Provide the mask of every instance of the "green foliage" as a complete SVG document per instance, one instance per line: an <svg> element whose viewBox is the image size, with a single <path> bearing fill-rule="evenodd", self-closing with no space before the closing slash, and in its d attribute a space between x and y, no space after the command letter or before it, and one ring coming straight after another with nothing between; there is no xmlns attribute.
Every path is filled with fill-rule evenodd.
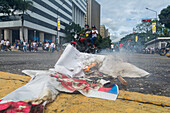
<svg viewBox="0 0 170 113"><path fill-rule="evenodd" d="M22 11L22 12L27 10L29 7L29 6L33 4L31 1L19 0L0 0L0 13L11 15L14 15L14 12L17 11Z"/></svg>
<svg viewBox="0 0 170 113"><path fill-rule="evenodd" d="M82 29L79 24L75 24L73 21L71 24L65 26L66 39L65 40L66 42L70 42L74 37L75 34L82 32Z"/></svg>
<svg viewBox="0 0 170 113"><path fill-rule="evenodd" d="M110 48L111 45L111 41L110 37L104 38L104 39L100 36L102 35L98 35L98 37L96 43L96 44L99 49L103 49Z"/></svg>
<svg viewBox="0 0 170 113"><path fill-rule="evenodd" d="M146 33L151 34L152 32L152 23L156 21L157 20L152 20L154 21L147 22L143 22L139 24L134 28L133 29L134 32L139 33ZM164 27L162 26L164 25L160 24L160 22L157 22L157 27L156 25L157 29L157 32L158 34L164 32L162 31Z"/></svg>
<svg viewBox="0 0 170 113"><path fill-rule="evenodd" d="M160 21L157 21L157 34L152 34L152 22L154 22L157 20L154 20L150 22L143 22L139 24L134 28L133 29L134 33L129 34L122 38L120 42L121 43L125 46L129 43L130 43L135 46L144 46L145 43L154 39L159 36L170 36L170 28L169 30L170 26L170 6L166 7L168 8L163 9L159 15ZM135 40L136 36L138 36L138 40L136 43ZM165 27L162 25L163 23L165 26Z"/></svg>
<svg viewBox="0 0 170 113"><path fill-rule="evenodd" d="M141 46L145 44L145 43L154 39L158 36L157 34L147 33L133 33L128 35L127 35L121 39L120 43L121 43L126 46L128 44L129 40L132 45ZM138 40L136 43L135 41L137 35L138 36Z"/></svg>
<svg viewBox="0 0 170 113"><path fill-rule="evenodd" d="M79 25L80 24L76 24L73 22L70 24L65 26L66 37L65 40L67 42L71 42L69 41L74 40L74 35L78 33L81 34L85 33L84 32L84 28L83 30ZM110 37L105 38L103 39L100 34L99 34L97 38L96 43L97 47L100 49L110 48L111 42ZM83 37L85 37L84 35Z"/></svg>
<svg viewBox="0 0 170 113"><path fill-rule="evenodd" d="M166 28L163 29L163 34L161 36L169 37L170 35L170 29Z"/></svg>
<svg viewBox="0 0 170 113"><path fill-rule="evenodd" d="M139 24L136 26L137 27L132 30L135 32L142 33L146 33L151 32L151 30L152 22L143 22Z"/></svg>
<svg viewBox="0 0 170 113"><path fill-rule="evenodd" d="M162 10L160 14L159 13L160 22L166 26L164 27L170 28L170 4L168 7Z"/></svg>

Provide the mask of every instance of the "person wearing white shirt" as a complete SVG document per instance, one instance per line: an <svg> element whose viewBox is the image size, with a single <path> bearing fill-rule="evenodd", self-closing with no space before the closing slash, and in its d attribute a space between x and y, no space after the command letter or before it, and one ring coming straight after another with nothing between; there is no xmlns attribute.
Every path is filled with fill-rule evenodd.
<svg viewBox="0 0 170 113"><path fill-rule="evenodd" d="M2 38L0 45L1 44L2 45L4 41Z"/></svg>
<svg viewBox="0 0 170 113"><path fill-rule="evenodd" d="M6 41L6 46L9 46L10 44L9 40Z"/></svg>
<svg viewBox="0 0 170 113"><path fill-rule="evenodd" d="M23 43L23 52L26 52L27 50L27 42L25 40Z"/></svg>
<svg viewBox="0 0 170 113"><path fill-rule="evenodd" d="M51 52L54 52L55 48L55 44L52 42L50 46L51 48Z"/></svg>
<svg viewBox="0 0 170 113"><path fill-rule="evenodd" d="M96 28L94 24L92 27L92 38L90 39L93 46L94 48L95 46L95 41L97 40L98 30L97 32Z"/></svg>
<svg viewBox="0 0 170 113"><path fill-rule="evenodd" d="M49 44L50 43L46 42L45 46L47 53L49 50Z"/></svg>
<svg viewBox="0 0 170 113"><path fill-rule="evenodd" d="M3 52L6 48L6 40L4 40L2 44L2 50Z"/></svg>
<svg viewBox="0 0 170 113"><path fill-rule="evenodd" d="M114 44L112 42L111 46L111 50L114 51Z"/></svg>
<svg viewBox="0 0 170 113"><path fill-rule="evenodd" d="M8 39L7 38L6 44L6 48L11 51L10 47L10 43Z"/></svg>
<svg viewBox="0 0 170 113"><path fill-rule="evenodd" d="M4 40L2 39L0 43L0 49L2 49L1 51L3 51L3 47Z"/></svg>
<svg viewBox="0 0 170 113"><path fill-rule="evenodd" d="M36 52L37 48L37 43L34 41L32 44L34 52Z"/></svg>

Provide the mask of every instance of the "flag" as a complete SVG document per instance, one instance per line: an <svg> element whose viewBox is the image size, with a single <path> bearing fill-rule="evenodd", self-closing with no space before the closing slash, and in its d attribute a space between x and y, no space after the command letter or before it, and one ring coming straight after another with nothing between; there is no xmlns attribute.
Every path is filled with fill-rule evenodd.
<svg viewBox="0 0 170 113"><path fill-rule="evenodd" d="M138 36L136 36L135 41L136 42L138 42Z"/></svg>
<svg viewBox="0 0 170 113"><path fill-rule="evenodd" d="M59 32L60 28L60 19L58 17L57 24L57 29Z"/></svg>
<svg viewBox="0 0 170 113"><path fill-rule="evenodd" d="M152 33L155 34L156 32L156 22L153 22L152 25Z"/></svg>

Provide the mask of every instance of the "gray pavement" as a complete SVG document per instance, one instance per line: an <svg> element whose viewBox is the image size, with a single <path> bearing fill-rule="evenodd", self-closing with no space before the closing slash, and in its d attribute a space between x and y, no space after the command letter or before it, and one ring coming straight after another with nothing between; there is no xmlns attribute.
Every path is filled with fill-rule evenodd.
<svg viewBox="0 0 170 113"><path fill-rule="evenodd" d="M47 52L26 52L15 51L11 52L0 52L0 71L13 73L16 74L24 74L21 71L25 69L38 70L48 70L49 68L53 68L59 57L61 52L53 52L55 53Z"/></svg>
<svg viewBox="0 0 170 113"><path fill-rule="evenodd" d="M137 79L130 79L126 78L126 79L129 84L127 87L127 90L140 92L142 93L160 95L165 96L169 96L170 98L170 58L169 58L165 56L156 55L150 54L125 54L121 55L124 60L132 64L133 64L138 67L143 69L151 74L150 76L145 77Z"/></svg>
<svg viewBox="0 0 170 113"><path fill-rule="evenodd" d="M145 70L150 73L151 73L151 75L146 77L140 78L135 78L131 79L129 78L125 78L125 79L128 83L126 90L132 91L136 91L142 93L148 94L152 94L164 96L169 96L170 98L170 58L163 56L148 54L121 54L117 54L113 53L113 55L117 55L121 57L123 60L133 64L140 68L144 69ZM41 70L48 70L49 68L53 68L55 64L60 56L59 52L50 53L50 52L25 53L18 51L14 51L16 52L0 52L0 71L13 73L18 74L22 74L22 70L26 69ZM110 80L112 80L119 85L120 89L124 88L117 79L114 79L110 78Z"/></svg>

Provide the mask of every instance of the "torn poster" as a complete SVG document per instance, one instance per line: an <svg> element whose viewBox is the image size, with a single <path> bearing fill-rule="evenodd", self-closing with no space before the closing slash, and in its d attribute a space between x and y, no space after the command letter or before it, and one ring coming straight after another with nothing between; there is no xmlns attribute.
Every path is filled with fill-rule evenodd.
<svg viewBox="0 0 170 113"><path fill-rule="evenodd" d="M22 70L26 75L31 76L31 80L25 85L17 89L11 93L0 99L0 111L7 112L5 113L11 112L15 113L16 112L20 112L27 113L32 112L41 113L45 105L49 103L54 101L57 95L61 92L73 93L73 92L77 91L84 95L88 97L92 97L111 100L116 100L119 92L117 85L113 84L107 87L105 85L110 81L103 80L103 75L108 76L117 77L116 73L120 72L124 72L123 74L128 77L131 77L131 73L135 77L140 77L145 76L149 73L132 65L127 63L121 62L115 62L122 66L118 70L111 61L109 56L103 55L98 55L83 53L80 52L70 45L68 45L53 69L45 70ZM96 81L90 78L95 76L98 80ZM91 68L95 68L95 72L91 72ZM133 69L140 70L139 72ZM127 71L126 67L129 67ZM111 69L115 67L117 69Z"/></svg>
<svg viewBox="0 0 170 113"><path fill-rule="evenodd" d="M40 113L42 112L45 105L50 102L54 101L59 92L63 92L72 93L76 91L78 91L82 94L88 97L92 97L111 100L116 100L117 97L119 92L118 90L118 86L114 85L110 87L105 87L101 84L100 83L96 84L90 83L85 80L81 79L77 79L71 78L69 76L57 73L47 72L38 72L31 80L31 81L24 86L20 88L19 88L8 95L1 99L0 106L0 111L3 111L7 113L10 112L15 112L13 113L20 112L27 113L31 112L35 112L35 107L36 109L36 113Z"/></svg>

